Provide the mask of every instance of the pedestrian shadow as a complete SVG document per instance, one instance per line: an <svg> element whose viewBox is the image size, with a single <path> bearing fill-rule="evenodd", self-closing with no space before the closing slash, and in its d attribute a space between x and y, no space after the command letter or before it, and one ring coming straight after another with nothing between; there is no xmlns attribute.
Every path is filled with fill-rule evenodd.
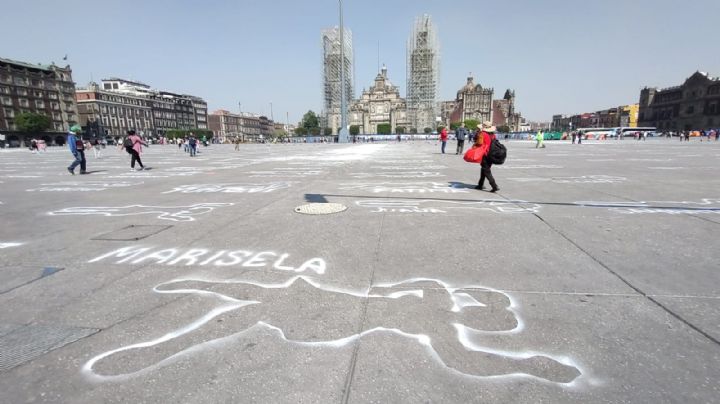
<svg viewBox="0 0 720 404"><path fill-rule="evenodd" d="M449 181L448 184L450 188L459 189L474 189L477 184L470 184L454 181Z"/></svg>
<svg viewBox="0 0 720 404"><path fill-rule="evenodd" d="M92 171L87 171L83 173L87 175L91 174L107 172L109 170L90 170Z"/></svg>

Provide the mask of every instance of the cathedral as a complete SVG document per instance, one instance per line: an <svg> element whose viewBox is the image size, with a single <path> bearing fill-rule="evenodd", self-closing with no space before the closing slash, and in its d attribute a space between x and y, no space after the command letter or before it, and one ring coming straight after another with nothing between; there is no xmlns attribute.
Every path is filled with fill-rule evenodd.
<svg viewBox="0 0 720 404"><path fill-rule="evenodd" d="M366 134L378 134L378 124L390 124L391 133L396 133L396 128L403 127L406 134L411 130L406 100L400 97L399 89L390 82L387 72L387 68L383 65L382 69L376 77L372 86L368 90L364 89L361 97L353 102L348 111L350 126L359 126L359 133Z"/></svg>

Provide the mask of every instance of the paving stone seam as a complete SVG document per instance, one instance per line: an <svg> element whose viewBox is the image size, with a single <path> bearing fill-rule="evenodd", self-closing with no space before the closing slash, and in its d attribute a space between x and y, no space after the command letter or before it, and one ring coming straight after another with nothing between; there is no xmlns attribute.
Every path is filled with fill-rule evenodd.
<svg viewBox="0 0 720 404"><path fill-rule="evenodd" d="M606 270L635 291L640 295L648 300L693 330L697 332L712 342L716 345L720 346L720 340L719 340L684 318L654 298L654 295L646 294L643 290L636 286L619 274L567 236L561 231L553 226L536 213L531 213L552 230L565 239Z"/></svg>
<svg viewBox="0 0 720 404"><path fill-rule="evenodd" d="M358 339L354 347L344 387L341 403L346 404L349 402L351 389L357 362L357 358L362 339ZM380 223L376 242L374 262L372 268L371 275L368 287L368 291L374 285L375 273L378 266L379 253L386 214L383 214L380 219ZM363 304L363 310L357 334L361 334L364 329L367 318L367 307L369 303L369 299L365 298Z"/></svg>

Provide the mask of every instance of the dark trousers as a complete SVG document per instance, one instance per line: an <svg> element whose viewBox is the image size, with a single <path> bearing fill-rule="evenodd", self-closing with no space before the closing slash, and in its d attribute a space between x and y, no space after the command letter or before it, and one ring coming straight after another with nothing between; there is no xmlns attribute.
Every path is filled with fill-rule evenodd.
<svg viewBox="0 0 720 404"><path fill-rule="evenodd" d="M445 149L447 142L448 141L441 141L441 153L443 154L445 153Z"/></svg>
<svg viewBox="0 0 720 404"><path fill-rule="evenodd" d="M481 165L481 174L478 185L483 188L486 177L489 182L492 189L498 189L496 182L491 171L492 164L487 158L483 158Z"/></svg>
<svg viewBox="0 0 720 404"><path fill-rule="evenodd" d="M144 167L141 161L139 153L133 148L131 147L126 148L126 149L129 154L131 154L131 168L135 167L136 160L140 167Z"/></svg>
<svg viewBox="0 0 720 404"><path fill-rule="evenodd" d="M462 153L464 148L464 144L465 140L464 139L462 140L457 140L457 145L456 154L460 154Z"/></svg>
<svg viewBox="0 0 720 404"><path fill-rule="evenodd" d="M86 171L86 159L84 154L84 150L78 150L72 155L75 157L75 161L68 167L70 170L74 170L79 164L81 168L81 173L87 172Z"/></svg>

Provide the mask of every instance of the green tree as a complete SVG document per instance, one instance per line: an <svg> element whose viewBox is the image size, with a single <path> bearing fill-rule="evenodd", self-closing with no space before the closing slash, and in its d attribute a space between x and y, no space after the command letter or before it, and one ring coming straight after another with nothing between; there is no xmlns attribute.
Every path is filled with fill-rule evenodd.
<svg viewBox="0 0 720 404"><path fill-rule="evenodd" d="M307 136L308 132L309 131L305 128L301 126L299 127L297 127L294 131L295 135L300 136Z"/></svg>
<svg viewBox="0 0 720 404"><path fill-rule="evenodd" d="M423 132L426 134L428 134L432 133L433 129L429 127L425 127L427 128L424 128Z"/></svg>
<svg viewBox="0 0 720 404"><path fill-rule="evenodd" d="M351 125L349 129L349 134L353 136L355 136L359 134L360 133L360 129L359 125Z"/></svg>
<svg viewBox="0 0 720 404"><path fill-rule="evenodd" d="M305 113L303 117L301 126L308 130L308 131L312 133L310 130L313 128L319 128L319 119L316 113L311 110L310 110L306 113Z"/></svg>
<svg viewBox="0 0 720 404"><path fill-rule="evenodd" d="M323 128L323 135L327 136L332 135L332 128L328 127L324 127L326 128Z"/></svg>
<svg viewBox="0 0 720 404"><path fill-rule="evenodd" d="M287 132L283 129L275 129L273 135L278 138L282 138L287 136Z"/></svg>
<svg viewBox="0 0 720 404"><path fill-rule="evenodd" d="M455 130L459 127L460 127L461 122L451 122L450 127L451 130Z"/></svg>
<svg viewBox="0 0 720 404"><path fill-rule="evenodd" d="M481 123L479 121L472 119L467 119L463 122L465 123L465 127L470 131L474 131L477 130L477 126Z"/></svg>
<svg viewBox="0 0 720 404"><path fill-rule="evenodd" d="M50 128L52 123L51 119L47 116L42 114L31 112L24 112L17 115L15 119L15 123L18 129L22 132L42 132Z"/></svg>
<svg viewBox="0 0 720 404"><path fill-rule="evenodd" d="M392 130L391 124L387 123L382 123L377 125L377 133L380 134L391 134L391 130Z"/></svg>
<svg viewBox="0 0 720 404"><path fill-rule="evenodd" d="M405 127L401 126L399 126L395 128L395 133L398 134L405 134L406 132Z"/></svg>
<svg viewBox="0 0 720 404"><path fill-rule="evenodd" d="M446 127L442 126L438 126L436 130L437 130L438 134L439 133Z"/></svg>
<svg viewBox="0 0 720 404"><path fill-rule="evenodd" d="M411 134L417 134L418 132L417 128L411 128L410 131Z"/></svg>
<svg viewBox="0 0 720 404"><path fill-rule="evenodd" d="M308 129L308 133L311 135L315 136L319 136L321 132L321 128L318 126L314 127L312 127Z"/></svg>
<svg viewBox="0 0 720 404"><path fill-rule="evenodd" d="M509 133L510 131L510 127L506 125L501 125L503 126L499 126L496 128L498 132L503 133Z"/></svg>

